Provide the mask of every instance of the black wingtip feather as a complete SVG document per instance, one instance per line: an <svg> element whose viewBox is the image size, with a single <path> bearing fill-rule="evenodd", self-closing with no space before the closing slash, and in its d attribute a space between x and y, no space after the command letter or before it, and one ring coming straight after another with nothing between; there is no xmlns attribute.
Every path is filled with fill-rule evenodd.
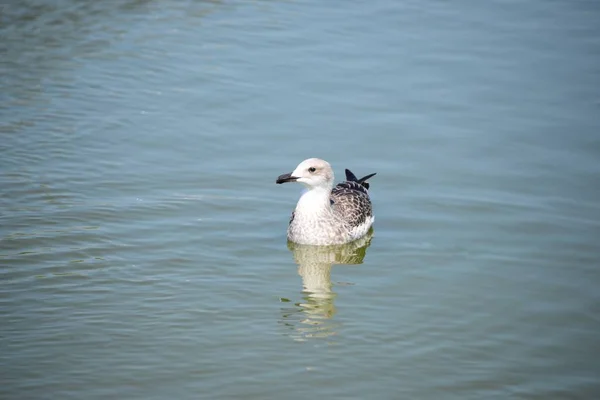
<svg viewBox="0 0 600 400"><path fill-rule="evenodd" d="M366 176L360 179L356 179L358 178L348 169L345 169L346 179L347 181L356 182L360 184L368 190L370 186L368 182L366 182L367 180L376 175L376 173L373 173Z"/></svg>
<svg viewBox="0 0 600 400"><path fill-rule="evenodd" d="M357 182L363 184L361 183L366 183L367 180L376 175L376 173L371 173L373 174L370 174L366 176L365 176L357 181Z"/></svg>
<svg viewBox="0 0 600 400"><path fill-rule="evenodd" d="M345 169L346 180L348 181L357 182L358 180L356 176L348 169Z"/></svg>

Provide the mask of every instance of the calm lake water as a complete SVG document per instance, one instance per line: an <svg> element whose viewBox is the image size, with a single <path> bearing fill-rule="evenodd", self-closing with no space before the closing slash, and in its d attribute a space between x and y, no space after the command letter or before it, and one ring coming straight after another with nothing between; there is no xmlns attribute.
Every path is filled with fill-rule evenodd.
<svg viewBox="0 0 600 400"><path fill-rule="evenodd" d="M25 0L0 6L0 266L0 397L4 399L196 399L200 398L471 399L598 399L600 390L600 6L594 1L292 1L59 1ZM275 178L309 157L322 157L332 164L339 180L347 167L360 176L377 171L370 184L376 218L373 235L346 247L318 248L286 244L286 226L301 189L298 185L274 185Z"/></svg>

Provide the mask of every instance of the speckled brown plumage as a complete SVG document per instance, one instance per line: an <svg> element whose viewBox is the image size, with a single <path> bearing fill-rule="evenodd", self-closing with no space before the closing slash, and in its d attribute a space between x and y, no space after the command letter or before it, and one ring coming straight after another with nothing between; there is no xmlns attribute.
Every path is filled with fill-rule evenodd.
<svg viewBox="0 0 600 400"><path fill-rule="evenodd" d="M331 193L332 207L350 227L357 227L365 223L368 217L372 217L372 207L367 188L356 182L346 181L337 185L333 188Z"/></svg>

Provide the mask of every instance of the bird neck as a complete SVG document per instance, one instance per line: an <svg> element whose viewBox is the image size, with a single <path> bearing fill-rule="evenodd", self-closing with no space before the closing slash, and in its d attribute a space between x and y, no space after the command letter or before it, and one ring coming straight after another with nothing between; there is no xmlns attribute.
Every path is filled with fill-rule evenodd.
<svg viewBox="0 0 600 400"><path fill-rule="evenodd" d="M296 214L302 214L306 216L312 215L317 216L322 214L331 212L331 204L330 202L331 188L325 187L315 187L305 191L300 198L296 207Z"/></svg>

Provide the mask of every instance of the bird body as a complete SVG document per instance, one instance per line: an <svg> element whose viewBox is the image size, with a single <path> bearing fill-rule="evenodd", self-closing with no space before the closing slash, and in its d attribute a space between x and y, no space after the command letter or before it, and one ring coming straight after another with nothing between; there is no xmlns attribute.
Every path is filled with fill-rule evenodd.
<svg viewBox="0 0 600 400"><path fill-rule="evenodd" d="M308 189L302 194L290 219L287 236L290 241L301 244L322 245L344 244L355 240L367 234L374 221L371 203L368 192L369 184L365 181L376 174L371 174L359 179L350 171L346 170L346 180L333 187L334 177L332 168L326 161L315 158L304 160L292 173L280 175L275 183L300 182Z"/></svg>

